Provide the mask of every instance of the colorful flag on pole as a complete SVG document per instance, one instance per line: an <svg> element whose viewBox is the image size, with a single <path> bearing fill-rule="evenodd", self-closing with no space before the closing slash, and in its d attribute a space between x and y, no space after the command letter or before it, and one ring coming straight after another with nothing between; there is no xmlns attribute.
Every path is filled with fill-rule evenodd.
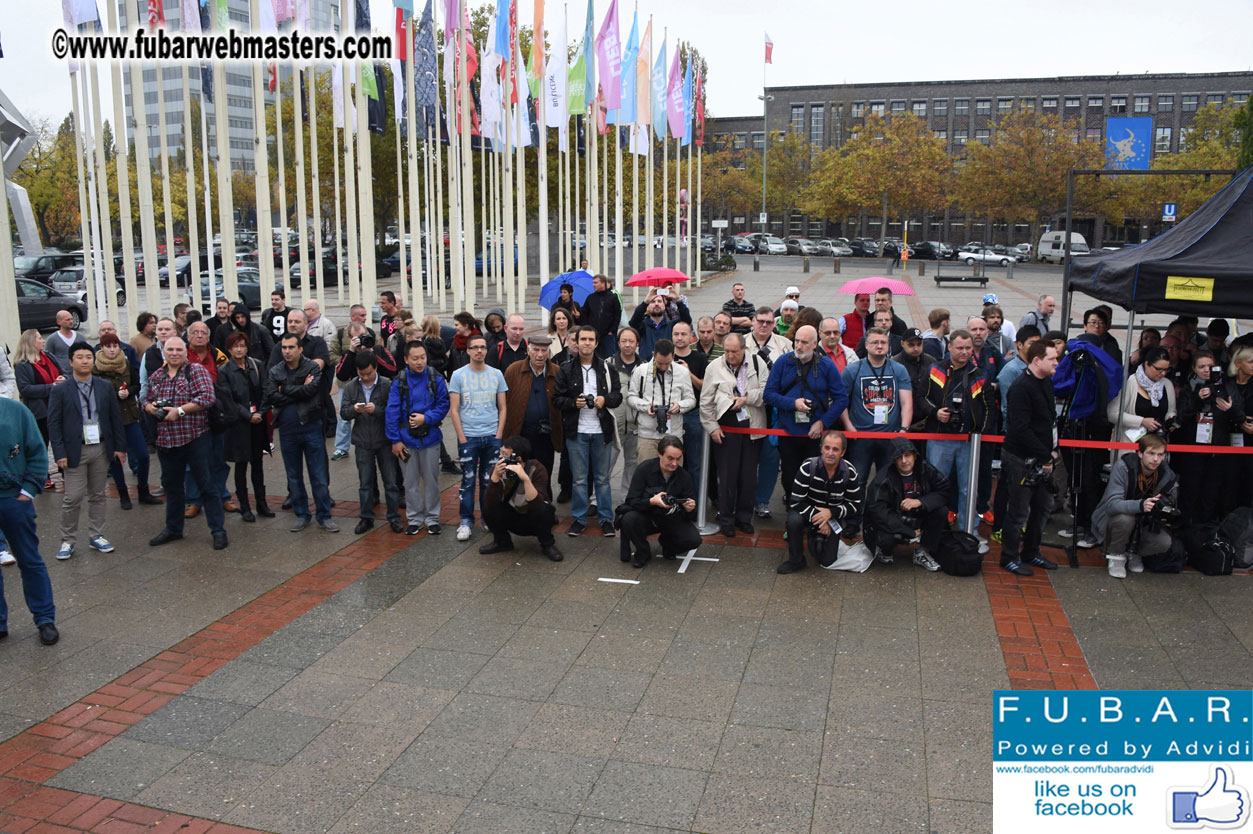
<svg viewBox="0 0 1253 834"><path fill-rule="evenodd" d="M765 64L772 64L772 55L773 43L767 32L765 35Z"/></svg>
<svg viewBox="0 0 1253 834"><path fill-rule="evenodd" d="M693 88L693 54L689 51L688 60L685 72L682 91L682 96L684 127L684 132L682 138L681 147L686 147L690 144L692 136L691 124L694 113Z"/></svg>
<svg viewBox="0 0 1253 834"><path fill-rule="evenodd" d="M444 0L444 10L445 14L444 29L444 45L452 44L454 38L454 34L456 30L457 10L458 5L457 0Z"/></svg>
<svg viewBox="0 0 1253 834"><path fill-rule="evenodd" d="M671 66L666 91L666 109L670 132L672 138L683 138L685 134L683 119L683 82L680 49L676 47Z"/></svg>
<svg viewBox="0 0 1253 834"><path fill-rule="evenodd" d="M273 0L274 9L276 20L280 23L284 22L295 17L294 0Z"/></svg>
<svg viewBox="0 0 1253 834"><path fill-rule="evenodd" d="M393 97L395 101L394 118L397 123L401 122L405 106L407 106L404 81L405 73L405 65L403 61L397 58L392 58L390 62L393 78Z"/></svg>
<svg viewBox="0 0 1253 834"><path fill-rule="evenodd" d="M568 107L573 108L574 104L572 97L574 92L571 75L562 61L557 60L555 54L545 73L543 80L543 98L544 122L547 127L561 127L568 118ZM565 20L563 14L560 20L549 26L555 44L566 44Z"/></svg>
<svg viewBox="0 0 1253 834"><path fill-rule="evenodd" d="M634 124L637 119L637 103L636 88L637 76L636 65L639 49L637 22L637 15L635 15L623 55L621 77L620 103L616 121L619 124Z"/></svg>
<svg viewBox="0 0 1253 834"><path fill-rule="evenodd" d="M408 46L409 38L407 37L408 31L405 13L404 9L396 8L395 33L395 51L394 58L403 61L408 60Z"/></svg>
<svg viewBox="0 0 1253 834"><path fill-rule="evenodd" d="M363 73L368 73L371 78L375 79L375 95L367 99L367 119L369 131L381 135L385 134L386 130L387 103L386 90L377 84L377 77L383 74L382 64L363 63Z"/></svg>
<svg viewBox="0 0 1253 834"><path fill-rule="evenodd" d="M695 143L698 148L702 147L704 135L704 101L703 78L699 69L696 76L696 82L695 97L696 101L695 108L695 121L693 127L695 138Z"/></svg>
<svg viewBox="0 0 1253 834"><path fill-rule="evenodd" d="M62 0L63 16L68 26L74 27L100 21L100 16L95 0Z"/></svg>
<svg viewBox="0 0 1253 834"><path fill-rule="evenodd" d="M636 77L635 81L636 91L636 123L647 126L651 124L651 70L650 66L651 54L651 19L646 27L643 37L640 42L636 62Z"/></svg>
<svg viewBox="0 0 1253 834"><path fill-rule="evenodd" d="M591 102L594 98L596 93L596 68L592 53L594 46L595 33L594 16L594 0L588 0L584 37L581 50L584 58L586 79L584 96L587 102Z"/></svg>
<svg viewBox="0 0 1253 834"><path fill-rule="evenodd" d="M666 94L667 90L666 69L666 42L663 40L652 70L651 83L652 94L651 111L651 120L654 131L658 139L664 139L666 135Z"/></svg>
<svg viewBox="0 0 1253 834"><path fill-rule="evenodd" d="M610 6L596 39L596 46L601 82L601 93L605 106L609 111L620 108L622 51L618 21L617 0L611 0Z"/></svg>
<svg viewBox="0 0 1253 834"><path fill-rule="evenodd" d="M371 22L369 4L369 0L355 0L355 31L368 33L371 28Z"/></svg>
<svg viewBox="0 0 1253 834"><path fill-rule="evenodd" d="M228 0L217 0L217 29L220 31L225 31L231 28L229 12Z"/></svg>
<svg viewBox="0 0 1253 834"><path fill-rule="evenodd" d="M414 50L415 54L415 106L430 108L436 105L438 97L436 82L437 65L436 61L434 41L433 0L428 0L419 22ZM433 126L433 113L427 111L427 126Z"/></svg>
<svg viewBox="0 0 1253 834"><path fill-rule="evenodd" d="M196 34L200 34L200 26L199 5L198 0L181 0L180 11L180 23L181 31Z"/></svg>
<svg viewBox="0 0 1253 834"><path fill-rule="evenodd" d="M361 67L362 71L361 81L362 89L368 98L372 100L378 101L380 97L380 91L375 72L374 65L369 62L364 62Z"/></svg>
<svg viewBox="0 0 1253 834"><path fill-rule="evenodd" d="M544 0L536 0L533 18L533 32L530 70L529 74L532 82L536 81L545 74L544 34L544 12L545 4Z"/></svg>
<svg viewBox="0 0 1253 834"><path fill-rule="evenodd" d="M586 110L589 99L589 89L587 80L585 44L580 44L574 60L569 66L567 86L568 92L568 113L573 114L580 114ZM557 55L551 57L551 63L557 63Z"/></svg>
<svg viewBox="0 0 1253 834"><path fill-rule="evenodd" d="M487 51L484 57L481 76L481 130L483 136L494 139L498 136L498 128L503 119L500 77L502 62L501 56L495 52L494 45L498 43L498 19L494 18L489 21L489 28L487 43L494 47Z"/></svg>
<svg viewBox="0 0 1253 834"><path fill-rule="evenodd" d="M153 29L165 25L165 18L163 6L163 0L147 0L147 16L149 29Z"/></svg>
<svg viewBox="0 0 1253 834"><path fill-rule="evenodd" d="M394 4L397 8L406 12L411 16L414 12L413 0L393 0Z"/></svg>
<svg viewBox="0 0 1253 834"><path fill-rule="evenodd" d="M509 39L509 20L512 4L511 0L497 0L497 14L495 20L495 39L489 37L489 42L492 46L492 51L503 60L511 54Z"/></svg>

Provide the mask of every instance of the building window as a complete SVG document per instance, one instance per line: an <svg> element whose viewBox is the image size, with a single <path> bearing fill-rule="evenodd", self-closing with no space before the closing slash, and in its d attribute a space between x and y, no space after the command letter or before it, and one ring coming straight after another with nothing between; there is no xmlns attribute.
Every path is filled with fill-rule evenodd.
<svg viewBox="0 0 1253 834"><path fill-rule="evenodd" d="M1157 127L1155 130L1155 152L1158 154L1167 154L1171 152L1172 127L1166 127Z"/></svg>
<svg viewBox="0 0 1253 834"><path fill-rule="evenodd" d="M1056 109L1058 105L1058 97L1043 97L1041 105L1043 109Z"/></svg>
<svg viewBox="0 0 1253 834"><path fill-rule="evenodd" d="M990 114L991 110L991 99L976 99L976 115L981 115L985 116Z"/></svg>
<svg viewBox="0 0 1253 834"><path fill-rule="evenodd" d="M860 137L860 131L856 130L851 130L849 134L849 142L855 141Z"/></svg>
<svg viewBox="0 0 1253 834"><path fill-rule="evenodd" d="M968 133L966 129L954 129L954 145L963 146L967 143Z"/></svg>
<svg viewBox="0 0 1253 834"><path fill-rule="evenodd" d="M1104 108L1104 100L1103 96L1089 96L1087 102L1087 106L1089 110Z"/></svg>
<svg viewBox="0 0 1253 834"><path fill-rule="evenodd" d="M943 140L947 141L947 130L943 129L938 129L933 132L936 139Z"/></svg>
<svg viewBox="0 0 1253 834"><path fill-rule="evenodd" d="M1127 97L1125 96L1111 96L1110 103L1110 112L1117 114L1125 114L1127 111Z"/></svg>
<svg viewBox="0 0 1253 834"><path fill-rule="evenodd" d="M752 132L752 142L754 150L763 150L765 147L765 136L764 132Z"/></svg>
<svg viewBox="0 0 1253 834"><path fill-rule="evenodd" d="M988 129L977 129L975 133L976 142L986 145L990 144L990 135L991 131Z"/></svg>
<svg viewBox="0 0 1253 834"><path fill-rule="evenodd" d="M954 115L959 116L967 116L969 112L969 99L965 98L958 98L954 100Z"/></svg>
<svg viewBox="0 0 1253 834"><path fill-rule="evenodd" d="M925 118L927 114L927 103L925 100L917 101L918 100L912 102L912 111L914 115Z"/></svg>
<svg viewBox="0 0 1253 834"><path fill-rule="evenodd" d="M1189 127L1185 127L1180 130L1178 145L1179 152L1185 152L1190 144L1194 128Z"/></svg>
<svg viewBox="0 0 1253 834"><path fill-rule="evenodd" d="M1239 107L1244 106L1247 102L1249 95L1248 93L1233 93L1231 96L1231 103L1235 106Z"/></svg>
<svg viewBox="0 0 1253 834"><path fill-rule="evenodd" d="M948 101L945 99L935 99L932 103L932 111L934 116L946 116L948 111Z"/></svg>
<svg viewBox="0 0 1253 834"><path fill-rule="evenodd" d="M864 117L866 104L865 102L854 102L851 107L851 117L856 118Z"/></svg>
<svg viewBox="0 0 1253 834"><path fill-rule="evenodd" d="M745 149L747 143L745 134L738 133L732 135L732 150L741 150Z"/></svg>
<svg viewBox="0 0 1253 834"><path fill-rule="evenodd" d="M1134 97L1134 112L1139 114L1148 113L1150 109L1150 96L1146 95L1138 95Z"/></svg>
<svg viewBox="0 0 1253 834"><path fill-rule="evenodd" d="M903 100L893 100L891 103L891 113L904 113L906 108L906 102Z"/></svg>
<svg viewBox="0 0 1253 834"><path fill-rule="evenodd" d="M1182 98L1182 106L1181 108L1183 112L1195 112L1198 108L1199 95L1184 95ZM1182 141L1181 143L1181 150L1182 148Z"/></svg>
<svg viewBox="0 0 1253 834"><path fill-rule="evenodd" d="M1077 145L1080 140L1080 133L1079 129L1075 128L1068 130L1069 136L1071 143Z"/></svg>
<svg viewBox="0 0 1253 834"><path fill-rule="evenodd" d="M871 114L875 116L884 116L885 103L881 101L870 103Z"/></svg>
<svg viewBox="0 0 1253 834"><path fill-rule="evenodd" d="M1174 95L1160 95L1158 98L1158 112L1163 113L1172 112L1174 108Z"/></svg>
<svg viewBox="0 0 1253 834"><path fill-rule="evenodd" d="M1019 103L1021 112L1034 112L1036 108L1036 99L1032 97L1027 98L1021 98Z"/></svg>
<svg viewBox="0 0 1253 834"><path fill-rule="evenodd" d="M804 130L804 105L795 105L791 105L790 128L791 132L798 134L802 134Z"/></svg>
<svg viewBox="0 0 1253 834"><path fill-rule="evenodd" d="M1086 129L1086 140L1093 142L1100 142L1102 137L1102 129L1099 127L1090 127Z"/></svg>
<svg viewBox="0 0 1253 834"><path fill-rule="evenodd" d="M812 104L810 107L810 137L811 145L820 148L823 144L825 128L825 106L822 104Z"/></svg>
<svg viewBox="0 0 1253 834"><path fill-rule="evenodd" d="M997 103L997 109L998 113L1008 113L1012 111L1013 105L1013 98L998 98Z"/></svg>
<svg viewBox="0 0 1253 834"><path fill-rule="evenodd" d="M1217 108L1222 108L1224 101L1224 95L1220 93L1216 94L1207 94L1206 101L1207 105L1211 105Z"/></svg>
<svg viewBox="0 0 1253 834"><path fill-rule="evenodd" d="M1068 109L1079 109L1081 100L1079 96L1069 96L1064 98L1064 107Z"/></svg>

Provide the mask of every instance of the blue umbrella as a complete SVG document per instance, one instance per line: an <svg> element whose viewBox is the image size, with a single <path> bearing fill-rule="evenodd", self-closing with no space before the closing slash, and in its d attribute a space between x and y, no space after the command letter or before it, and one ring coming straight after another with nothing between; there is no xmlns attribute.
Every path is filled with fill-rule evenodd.
<svg viewBox="0 0 1253 834"><path fill-rule="evenodd" d="M549 310L560 297L560 289L563 284L570 284L573 288L573 298L578 304L582 305L586 299L593 291L593 275L585 270L577 270L555 277L542 286L539 300L542 307Z"/></svg>

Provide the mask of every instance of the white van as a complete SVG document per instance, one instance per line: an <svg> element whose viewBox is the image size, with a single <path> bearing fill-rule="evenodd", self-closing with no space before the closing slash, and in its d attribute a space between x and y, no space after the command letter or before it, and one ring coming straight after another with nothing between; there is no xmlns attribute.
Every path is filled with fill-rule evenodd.
<svg viewBox="0 0 1253 834"><path fill-rule="evenodd" d="M1037 246L1036 255L1038 260L1043 263L1062 263L1065 255L1065 232L1059 231L1044 232ZM1070 233L1071 255L1089 254L1089 248L1083 236L1078 233Z"/></svg>

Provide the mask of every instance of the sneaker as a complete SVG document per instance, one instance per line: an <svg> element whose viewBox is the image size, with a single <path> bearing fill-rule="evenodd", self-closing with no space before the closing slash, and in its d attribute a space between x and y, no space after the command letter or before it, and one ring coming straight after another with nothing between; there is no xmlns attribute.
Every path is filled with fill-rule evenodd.
<svg viewBox="0 0 1253 834"><path fill-rule="evenodd" d="M1087 531L1082 531L1075 541L1076 548L1088 549L1097 547L1099 543L1091 533Z"/></svg>
<svg viewBox="0 0 1253 834"><path fill-rule="evenodd" d="M1030 576L1035 574L1031 568L1016 560L1012 560L1002 564L1001 567L1010 572L1020 576Z"/></svg>
<svg viewBox="0 0 1253 834"><path fill-rule="evenodd" d="M426 525L426 529L429 535L440 535L442 531L440 524L436 523L430 523L432 524Z"/></svg>
<svg viewBox="0 0 1253 834"><path fill-rule="evenodd" d="M1063 528L1058 531L1058 534L1060 537L1069 539L1074 537L1075 530L1071 528Z"/></svg>
<svg viewBox="0 0 1253 834"><path fill-rule="evenodd" d="M55 555L55 558L62 561L70 559L73 555L74 550L74 546L67 542L62 542L58 550Z"/></svg>
<svg viewBox="0 0 1253 834"><path fill-rule="evenodd" d="M1108 567L1108 572L1111 577L1121 579L1125 579L1127 575L1126 569L1127 557L1122 555L1107 555Z"/></svg>
<svg viewBox="0 0 1253 834"><path fill-rule="evenodd" d="M406 535L415 536L422 532L426 527L426 525L416 524L409 524L405 531Z"/></svg>
<svg viewBox="0 0 1253 834"><path fill-rule="evenodd" d="M990 540L999 544L1003 541L1003 530L994 530L990 535Z"/></svg>
<svg viewBox="0 0 1253 834"><path fill-rule="evenodd" d="M1137 554L1129 554L1127 558L1127 569L1134 573L1142 573L1144 570L1144 565L1141 557Z"/></svg>
<svg viewBox="0 0 1253 834"><path fill-rule="evenodd" d="M981 520L989 524L993 524L995 520L994 514L990 509L981 514L980 517Z"/></svg>
<svg viewBox="0 0 1253 834"><path fill-rule="evenodd" d="M977 536L979 544L978 547L978 553L981 555L987 554L991 550L987 539L981 536Z"/></svg>
<svg viewBox="0 0 1253 834"><path fill-rule="evenodd" d="M928 552L925 548L920 547L914 550L912 559L913 564L924 568L929 571L934 572L939 571L941 566Z"/></svg>
<svg viewBox="0 0 1253 834"><path fill-rule="evenodd" d="M153 497L158 498L163 497L165 494L163 487L158 486L154 486L149 490L149 494Z"/></svg>
<svg viewBox="0 0 1253 834"><path fill-rule="evenodd" d="M892 564L894 561L894 556L890 553L884 553L880 547L876 546L873 556L875 561L882 564Z"/></svg>
<svg viewBox="0 0 1253 834"><path fill-rule="evenodd" d="M582 535L586 528L586 523L574 520L567 531L567 535L571 537L577 537Z"/></svg>
<svg viewBox="0 0 1253 834"><path fill-rule="evenodd" d="M108 553L112 552L116 549L108 540L101 536L98 536L89 540L89 547L103 553Z"/></svg>
<svg viewBox="0 0 1253 834"><path fill-rule="evenodd" d="M468 522L462 521L456 531L456 539L459 541L466 541L471 537L472 527Z"/></svg>
<svg viewBox="0 0 1253 834"><path fill-rule="evenodd" d="M1048 570L1055 570L1059 567L1055 562L1041 555L1036 555L1027 560L1030 565Z"/></svg>
<svg viewBox="0 0 1253 834"><path fill-rule="evenodd" d="M756 517L766 519L772 518L772 515L768 505L769 504L762 503L755 505L754 512Z"/></svg>
<svg viewBox="0 0 1253 834"><path fill-rule="evenodd" d="M317 524L323 531L330 533L335 533L340 532L340 528L337 523L332 518L325 521L318 521Z"/></svg>
<svg viewBox="0 0 1253 834"><path fill-rule="evenodd" d="M8 549L0 549L0 566L8 566L16 563L16 559Z"/></svg>
<svg viewBox="0 0 1253 834"><path fill-rule="evenodd" d="M602 521L600 524L602 535L607 538L611 538L616 537L616 532L611 521Z"/></svg>
<svg viewBox="0 0 1253 834"><path fill-rule="evenodd" d="M348 451L342 451L337 449L333 453L329 459L333 461L337 461L348 457Z"/></svg>
<svg viewBox="0 0 1253 834"><path fill-rule="evenodd" d="M948 523L951 525L956 521L957 515L954 511L949 511L948 516Z"/></svg>

